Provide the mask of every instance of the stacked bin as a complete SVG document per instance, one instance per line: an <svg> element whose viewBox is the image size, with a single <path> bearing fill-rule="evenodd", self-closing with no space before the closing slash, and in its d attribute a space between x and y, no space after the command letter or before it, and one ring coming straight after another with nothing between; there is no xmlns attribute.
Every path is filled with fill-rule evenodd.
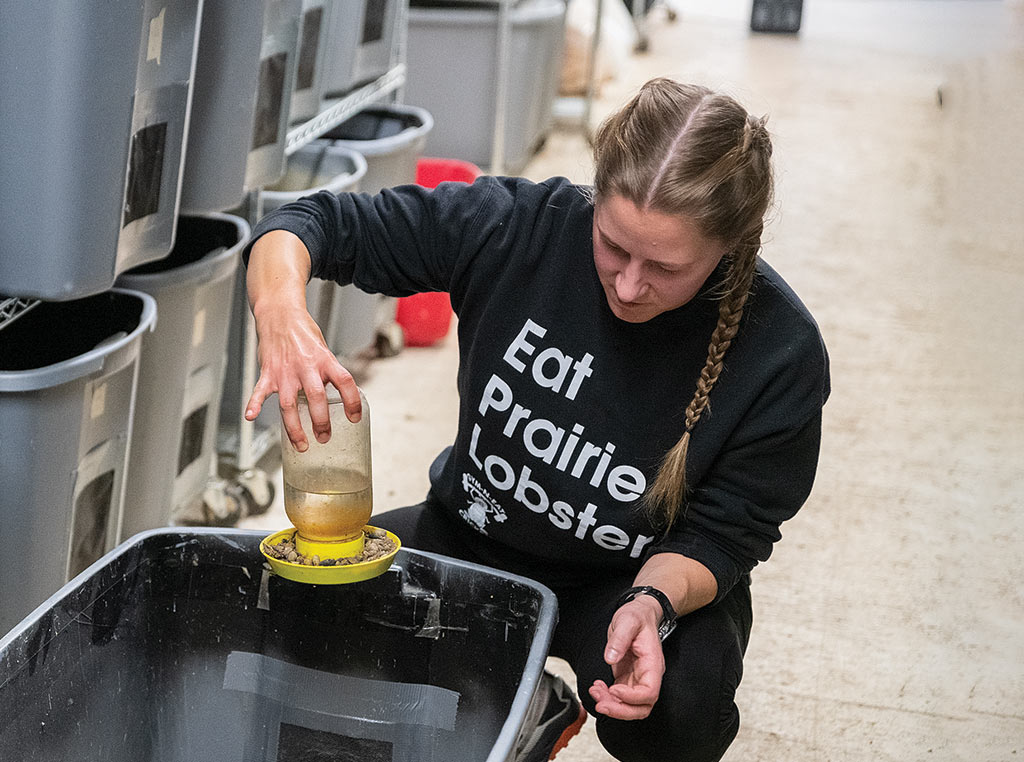
<svg viewBox="0 0 1024 762"><path fill-rule="evenodd" d="M182 187L180 210L186 214L201 214L232 209L242 204L245 193L245 173L253 131L263 29L263 0L211 0L203 5L191 117Z"/></svg>
<svg viewBox="0 0 1024 762"><path fill-rule="evenodd" d="M0 283L5 293L45 300L15 322L0 327L0 426L3 456L0 501L5 528L21 542L21 555L0 559L0 624L6 625L113 546L121 530L142 334L155 323L155 301L145 294L113 288L118 275L135 266L166 257L173 245L194 76L201 0L46 2L15 0L4 5L0 27L0 100L4 106L0 129L0 204L5 216L0 229Z"/></svg>
<svg viewBox="0 0 1024 762"><path fill-rule="evenodd" d="M385 74L391 67L398 36L402 28L401 15L404 0L334 0L330 24L329 43L325 61L324 94L332 96L340 96Z"/></svg>
<svg viewBox="0 0 1024 762"><path fill-rule="evenodd" d="M136 537L51 599L0 643L0 748L13 759L54 762L70 759L248 762L252 760L358 759L403 762L511 762L541 676L557 616L554 593L533 581L453 559L402 549L384 575L355 585L305 585L266 572L258 549L261 533L217 530L162 531Z"/></svg>
<svg viewBox="0 0 1024 762"><path fill-rule="evenodd" d="M178 211L197 46L200 0L146 0L138 62L137 82L132 117L125 193L117 251L117 273L123 272L137 265L163 258L171 251Z"/></svg>
<svg viewBox="0 0 1024 762"><path fill-rule="evenodd" d="M368 169L360 187L363 192L375 194L386 188L415 182L417 164L434 123L431 115L427 110L415 106L392 104L367 107L323 136L322 140L314 141L313 145L334 145L357 151L365 157ZM337 292L333 301L328 332L349 357L373 346L379 333L387 338L393 327L397 330L395 319L397 300L350 288L343 295ZM402 344L390 337L387 342L395 352Z"/></svg>
<svg viewBox="0 0 1024 762"><path fill-rule="evenodd" d="M405 98L431 111L437 122L425 148L430 155L462 159L484 167L491 166L496 113L495 93L498 89L498 7L461 7L455 4L411 8L409 12ZM550 131L557 92L564 38L566 6L564 0L525 0L509 9L510 39L507 51L509 75L506 94L503 156L505 173L520 172Z"/></svg>
<svg viewBox="0 0 1024 762"><path fill-rule="evenodd" d="M327 47L332 0L302 0L302 13L298 46L295 84L291 99L290 120L293 123L313 117L319 111L323 87L325 53Z"/></svg>
<svg viewBox="0 0 1024 762"><path fill-rule="evenodd" d="M156 302L146 294L116 289L82 299L40 304L0 331L0 519L10 546L0 557L0 632L6 631L61 586L114 546L122 519L125 481L142 336L155 324Z"/></svg>
<svg viewBox="0 0 1024 762"><path fill-rule="evenodd" d="M298 150L288 158L284 177L261 194L266 213L303 196L322 190L338 193L345 191L357 191L366 172L366 162L362 155L347 148L324 145L311 145ZM243 327L248 317L248 303L246 295L244 271L239 271L234 287L234 304L230 318L230 327L228 372L225 377L225 399L240 399L244 402L252 390L242 390L242 355ZM345 336L334 336L330 330L330 316L336 293L341 298L354 287L340 287L333 283L318 279L311 279L306 289L307 308L322 330L329 347L338 355L344 356L350 348L345 341ZM276 405L264 405L257 420L259 426L276 430L278 423ZM232 415L238 416L238 411L225 409L222 413L222 420L226 425L233 422Z"/></svg>
<svg viewBox="0 0 1024 762"><path fill-rule="evenodd" d="M328 27L328 42L325 54L323 85L323 95L332 97L344 95L354 88L355 82L355 64L359 43L359 22L365 0L334 0Z"/></svg>
<svg viewBox="0 0 1024 762"><path fill-rule="evenodd" d="M429 136L434 127L434 118L428 110L417 106L391 104L367 107L327 133L313 144L330 143L357 151L365 157L368 168L360 190L374 195L384 188L415 182L417 161L422 155Z"/></svg>
<svg viewBox="0 0 1024 762"><path fill-rule="evenodd" d="M302 8L301 0L266 0L256 96L256 104L251 143L245 171L245 188L258 189L277 181L285 171L285 148L291 98L294 91L300 21Z"/></svg>
<svg viewBox="0 0 1024 762"><path fill-rule="evenodd" d="M0 260L0 279L5 293L64 301L110 289L120 271L167 255L171 247L180 189L183 152L195 61L199 0L136 3L120 2L45 2L16 0L4 6L4 20L0 28L0 102L7 104L0 128L0 205L6 216L0 235L0 250L23 253Z"/></svg>
<svg viewBox="0 0 1024 762"><path fill-rule="evenodd" d="M360 34L353 67L353 80L356 85L366 84L386 73L391 65L399 27L399 13L402 0L365 0L362 6L362 15L358 27Z"/></svg>
<svg viewBox="0 0 1024 762"><path fill-rule="evenodd" d="M110 289L115 279L117 246L123 207L129 138L137 76L143 6L135 0L4 0L0 28L0 102L4 113L0 123L0 205L5 218L0 230L0 289L4 294L64 301Z"/></svg>
<svg viewBox="0 0 1024 762"><path fill-rule="evenodd" d="M143 339L140 366L140 381L135 413L136 434L129 463L122 539L144 530L171 525L175 511L200 497L215 466L217 435L235 276L239 269L239 253L250 233L246 221L227 214L212 213L204 216L181 216L178 221L175 248L166 259L130 271L119 278L119 285L149 294L155 299L160 317L155 329Z"/></svg>

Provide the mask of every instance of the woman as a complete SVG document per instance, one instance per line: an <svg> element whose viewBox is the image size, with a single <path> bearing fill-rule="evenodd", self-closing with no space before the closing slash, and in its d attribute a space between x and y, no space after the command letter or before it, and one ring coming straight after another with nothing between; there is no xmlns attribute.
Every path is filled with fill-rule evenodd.
<svg viewBox="0 0 1024 762"><path fill-rule="evenodd" d="M763 220L772 199L771 144L765 126L729 97L661 78L650 82L596 134L596 182L591 190L557 178L538 184L515 178L482 178L471 186L444 184L434 191L408 186L369 196L320 193L277 211L257 224L248 264L248 289L260 341L261 375L246 411L252 419L269 393L278 392L289 437L300 451L308 445L293 404L300 387L309 399L316 439L330 437L323 385L336 385L353 420L360 414L355 383L327 348L303 301L309 274L393 296L431 289L449 291L458 316L460 417L456 440L431 466L431 489L424 503L377 516L374 523L396 532L407 545L472 560L540 580L557 593L561 615L550 652L567 660L578 677L578 691L606 749L619 760L719 760L735 736L740 719L734 700L751 625L750 570L769 556L781 523L795 513L809 494L818 457L822 408L829 392L827 355L813 318L781 278L758 257Z"/></svg>

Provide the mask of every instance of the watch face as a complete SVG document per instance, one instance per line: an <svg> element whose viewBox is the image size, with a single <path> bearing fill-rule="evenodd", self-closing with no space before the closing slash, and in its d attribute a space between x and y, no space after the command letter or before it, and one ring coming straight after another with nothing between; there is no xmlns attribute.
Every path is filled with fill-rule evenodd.
<svg viewBox="0 0 1024 762"><path fill-rule="evenodd" d="M658 629L658 633L660 641L664 642L669 635L673 632L676 627L676 620L663 620Z"/></svg>

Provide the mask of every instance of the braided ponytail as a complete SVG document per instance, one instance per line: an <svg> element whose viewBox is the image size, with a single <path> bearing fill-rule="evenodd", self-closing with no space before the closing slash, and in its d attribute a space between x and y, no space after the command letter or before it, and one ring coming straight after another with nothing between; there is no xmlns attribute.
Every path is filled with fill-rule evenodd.
<svg viewBox="0 0 1024 762"><path fill-rule="evenodd" d="M710 404L709 396L724 367L724 357L738 331L741 318L752 287L760 245L761 227L738 247L726 277L726 292L719 305L718 321L710 340L707 357L699 377L694 395L686 409L683 436L665 455L655 480L644 495L644 507L652 520L666 528L672 525L682 512L685 505L687 487L685 469L692 431Z"/></svg>
<svg viewBox="0 0 1024 762"><path fill-rule="evenodd" d="M695 427L710 407L710 395L723 370L725 355L736 336L753 283L764 219L772 200L771 142L763 119L751 115L733 99L702 87L660 78L646 83L628 105L602 123L595 137L595 197L599 199L619 195L640 207L691 219L705 237L732 244L717 324L709 342L707 357L686 410L682 437L665 455L657 475L644 496L643 507L653 523L667 529L684 514L687 496L686 465L688 450Z"/></svg>

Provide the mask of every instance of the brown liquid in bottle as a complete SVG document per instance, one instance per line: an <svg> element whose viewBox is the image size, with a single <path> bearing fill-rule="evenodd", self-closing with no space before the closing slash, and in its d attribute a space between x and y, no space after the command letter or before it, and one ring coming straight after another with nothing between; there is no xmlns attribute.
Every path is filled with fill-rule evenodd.
<svg viewBox="0 0 1024 762"><path fill-rule="evenodd" d="M372 509L372 484L368 475L347 469L324 469L312 474L304 474L301 486L284 482L284 503L287 516L303 538L316 541L336 541L351 540L358 536L371 517Z"/></svg>

